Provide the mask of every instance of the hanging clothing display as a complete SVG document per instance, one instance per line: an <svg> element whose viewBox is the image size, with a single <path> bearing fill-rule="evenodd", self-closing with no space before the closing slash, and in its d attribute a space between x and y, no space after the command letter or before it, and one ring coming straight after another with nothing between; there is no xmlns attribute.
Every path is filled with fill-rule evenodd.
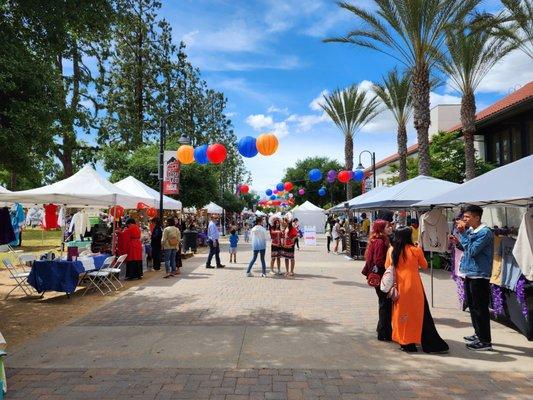
<svg viewBox="0 0 533 400"><path fill-rule="evenodd" d="M29 209L26 216L26 225L33 227L35 227L39 226L43 224L44 214L44 209L41 207L34 206Z"/></svg>
<svg viewBox="0 0 533 400"><path fill-rule="evenodd" d="M45 230L49 230L56 229L59 227L57 223L57 205L53 204L48 204L44 206L45 213L43 223L43 227Z"/></svg>
<svg viewBox="0 0 533 400"><path fill-rule="evenodd" d="M439 209L434 209L422 215L420 219L420 225L419 229L420 233L420 242L424 251L445 252L448 247L449 226L447 222L446 217Z"/></svg>
<svg viewBox="0 0 533 400"><path fill-rule="evenodd" d="M70 223L69 229L69 233L74 233L74 237L76 240L81 238L85 233L91 229L91 226L88 214L83 210L74 214Z"/></svg>
<svg viewBox="0 0 533 400"><path fill-rule="evenodd" d="M66 208L65 206L61 206L58 215L57 220L57 224L60 228L66 226Z"/></svg>
<svg viewBox="0 0 533 400"><path fill-rule="evenodd" d="M0 245L8 244L14 241L16 237L15 238L15 234L11 220L10 212L8 207L2 207L0 210Z"/></svg>
<svg viewBox="0 0 533 400"><path fill-rule="evenodd" d="M521 275L521 271L512 253L516 240L510 237L503 237L501 241L500 248L500 255L502 259L502 263L501 286L505 287L514 291L515 291L518 280Z"/></svg>
<svg viewBox="0 0 533 400"><path fill-rule="evenodd" d="M502 278L501 274L502 270L502 262L501 249L500 245L503 237L495 235L494 238L494 254L492 271L490 281L490 283L496 285L501 286Z"/></svg>
<svg viewBox="0 0 533 400"><path fill-rule="evenodd" d="M17 246L21 245L21 236L22 228L24 225L26 219L25 217L25 213L21 204L15 202L10 209L11 223L15 235L15 239L9 244L13 246Z"/></svg>
<svg viewBox="0 0 533 400"><path fill-rule="evenodd" d="M527 280L533 281L533 208L529 208L523 218L519 228L517 239L512 252L521 271Z"/></svg>

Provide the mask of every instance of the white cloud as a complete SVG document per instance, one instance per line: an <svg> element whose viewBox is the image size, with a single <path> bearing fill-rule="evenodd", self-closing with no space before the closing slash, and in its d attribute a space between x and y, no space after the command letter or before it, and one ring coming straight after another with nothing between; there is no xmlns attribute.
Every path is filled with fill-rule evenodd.
<svg viewBox="0 0 533 400"><path fill-rule="evenodd" d="M531 59L526 54L516 49L505 57L490 70L479 86L477 92L508 94L531 81L533 81L533 71Z"/></svg>
<svg viewBox="0 0 533 400"><path fill-rule="evenodd" d="M307 132L313 129L317 125L329 121L329 117L324 112L320 114L300 115L294 114L289 116L286 121L294 123L298 132Z"/></svg>
<svg viewBox="0 0 533 400"><path fill-rule="evenodd" d="M460 104L461 102L461 97L456 96L448 94L442 94L442 95L434 92L430 92L430 108L432 108L438 105L445 104Z"/></svg>
<svg viewBox="0 0 533 400"><path fill-rule="evenodd" d="M326 96L330 93L327 89L323 89L318 96L313 99L309 105L310 109L316 111L322 111L321 104L325 103L324 102L324 96Z"/></svg>
<svg viewBox="0 0 533 400"><path fill-rule="evenodd" d="M287 115L289 114L289 111L287 107L283 108L279 108L274 106L270 106L267 110L267 113L271 114L273 113L277 113Z"/></svg>
<svg viewBox="0 0 533 400"><path fill-rule="evenodd" d="M267 116L263 114L255 114L253 115L249 115L246 119L246 123L251 126L254 130L261 130L265 128L269 128L273 126L274 124L273 118L271 116Z"/></svg>
<svg viewBox="0 0 533 400"><path fill-rule="evenodd" d="M212 83L214 87L225 92L231 93L235 93L240 96L247 99L248 101L251 99L260 103L268 104L272 102L269 96L262 92L252 88L246 80L241 78L228 78L230 79L214 80Z"/></svg>

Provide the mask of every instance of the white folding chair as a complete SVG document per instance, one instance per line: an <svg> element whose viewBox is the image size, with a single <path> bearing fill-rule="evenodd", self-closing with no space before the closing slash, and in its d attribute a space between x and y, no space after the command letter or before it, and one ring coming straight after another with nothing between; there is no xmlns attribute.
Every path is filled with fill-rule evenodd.
<svg viewBox="0 0 533 400"><path fill-rule="evenodd" d="M5 258L2 261L4 265L10 273L10 279L12 279L16 282L16 286L4 297L7 298L15 290L20 288L25 294L27 296L31 295L32 291L27 279L30 273L30 272L18 270L11 262L9 259Z"/></svg>
<svg viewBox="0 0 533 400"><path fill-rule="evenodd" d="M102 268L98 270L87 272L86 276L89 282L83 294L84 295L89 289L93 288L99 291L103 295L112 292L112 286L116 291L116 287L112 283L110 279L111 273L107 270L106 266L112 264L115 258L114 256L105 259ZM108 290L104 291L104 287Z"/></svg>
<svg viewBox="0 0 533 400"><path fill-rule="evenodd" d="M124 287L120 280L119 277L120 279L121 268L125 261L127 257L127 254L119 256L119 257L114 264L107 268L105 269L111 273L110 280L116 280L120 286L120 287Z"/></svg>

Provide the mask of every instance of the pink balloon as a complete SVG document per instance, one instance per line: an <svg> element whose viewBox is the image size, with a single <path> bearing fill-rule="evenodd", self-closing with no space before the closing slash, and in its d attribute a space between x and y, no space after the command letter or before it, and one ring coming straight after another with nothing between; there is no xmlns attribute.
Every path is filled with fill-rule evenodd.
<svg viewBox="0 0 533 400"><path fill-rule="evenodd" d="M298 194L301 195L301 196L305 194L305 190L302 188L298 190Z"/></svg>
<svg viewBox="0 0 533 400"><path fill-rule="evenodd" d="M278 192L277 188L276 190L275 188L273 191L274 194L277 194Z"/></svg>

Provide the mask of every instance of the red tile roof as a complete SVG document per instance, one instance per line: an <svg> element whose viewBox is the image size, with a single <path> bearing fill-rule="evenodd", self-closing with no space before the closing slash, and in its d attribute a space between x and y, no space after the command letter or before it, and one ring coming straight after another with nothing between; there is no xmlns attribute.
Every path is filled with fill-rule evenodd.
<svg viewBox="0 0 533 400"><path fill-rule="evenodd" d="M476 122L479 122L509 109L529 99L533 98L533 81L498 101L476 114ZM384 166L399 159L398 153L395 153L376 163L376 169ZM418 145L417 143L407 148L407 154L410 155L414 153L418 150ZM461 123L449 129L449 132L461 129ZM369 167L366 171L372 170Z"/></svg>

